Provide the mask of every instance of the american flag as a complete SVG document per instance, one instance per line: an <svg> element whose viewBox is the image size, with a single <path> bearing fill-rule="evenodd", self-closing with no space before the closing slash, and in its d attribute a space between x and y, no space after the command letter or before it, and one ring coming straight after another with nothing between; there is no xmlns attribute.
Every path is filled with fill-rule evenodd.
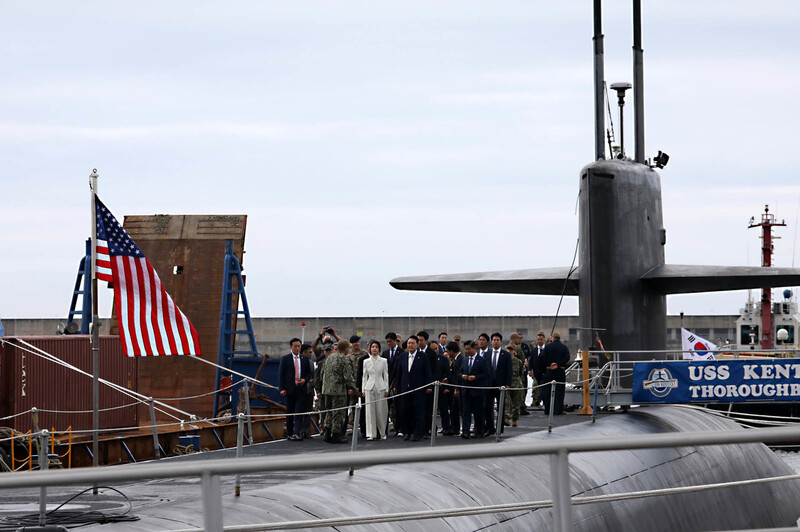
<svg viewBox="0 0 800 532"><path fill-rule="evenodd" d="M197 333L189 320L180 310L167 293L154 269L143 253L103 203L96 197L97 246L96 251L97 279L112 282L114 287L115 305L123 350L128 356L191 355L200 355L200 348Z"/></svg>

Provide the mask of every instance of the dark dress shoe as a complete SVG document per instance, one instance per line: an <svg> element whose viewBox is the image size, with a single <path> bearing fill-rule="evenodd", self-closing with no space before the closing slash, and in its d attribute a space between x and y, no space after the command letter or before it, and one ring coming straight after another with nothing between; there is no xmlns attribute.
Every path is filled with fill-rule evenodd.
<svg viewBox="0 0 800 532"><path fill-rule="evenodd" d="M421 436L417 435L413 435L415 436L412 436L411 441L419 441L421 440Z"/></svg>
<svg viewBox="0 0 800 532"><path fill-rule="evenodd" d="M406 434L403 439L405 440L403 441L409 441L411 438L412 437L411 434Z"/></svg>
<svg viewBox="0 0 800 532"><path fill-rule="evenodd" d="M466 433L462 433L461 436L461 438L466 439L470 439L470 435Z"/></svg>

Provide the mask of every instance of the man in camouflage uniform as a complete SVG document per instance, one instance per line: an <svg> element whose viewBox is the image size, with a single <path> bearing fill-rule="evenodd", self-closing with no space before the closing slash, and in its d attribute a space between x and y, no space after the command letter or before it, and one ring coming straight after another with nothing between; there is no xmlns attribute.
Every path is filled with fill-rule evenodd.
<svg viewBox="0 0 800 532"><path fill-rule="evenodd" d="M354 334L349 338L350 352L346 355L352 365L353 373L354 378L358 376L358 371L359 359L369 354L361 350L361 337ZM355 393L348 398L348 408L346 412L346 423L351 427L354 423L353 417L355 410L355 406L358 400L358 394ZM365 412L362 408L360 423L363 428L365 420ZM356 388L360 387L360 383L356 382Z"/></svg>
<svg viewBox="0 0 800 532"><path fill-rule="evenodd" d="M320 352L316 359L316 364L313 381L317 399L316 408L319 412L319 423L320 431L324 426L326 414L323 407L324 401L324 397L322 393L322 372L325 361L333 352L334 344L330 336L327 336L321 347Z"/></svg>
<svg viewBox="0 0 800 532"><path fill-rule="evenodd" d="M352 396L355 384L352 366L347 357L349 345L347 341L340 340L334 353L326 358L322 371L322 381L323 409L333 411L326 413L324 425L324 441L332 443L345 443L344 433L346 429L345 420L345 409L348 396Z"/></svg>
<svg viewBox="0 0 800 532"><path fill-rule="evenodd" d="M523 334L515 332L510 335L510 342L514 347L515 349L513 353L517 356L521 357L523 363L521 373L521 377L522 387L526 388L522 403L520 407L519 415L530 415L526 407L526 400L528 384L528 362L530 354L530 349L528 345L523 342Z"/></svg>
<svg viewBox="0 0 800 532"><path fill-rule="evenodd" d="M516 427L520 412L520 409L524 404L526 390L518 389L523 387L522 375L524 374L522 352L520 347L512 343L507 346L506 350L513 355L512 358L512 376L511 387L516 389L506 391L504 422L507 425L511 424Z"/></svg>

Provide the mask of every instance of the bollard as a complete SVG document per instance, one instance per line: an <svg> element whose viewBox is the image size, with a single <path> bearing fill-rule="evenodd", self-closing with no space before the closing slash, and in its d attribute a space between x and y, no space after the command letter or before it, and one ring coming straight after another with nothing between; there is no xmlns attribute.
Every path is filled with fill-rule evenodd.
<svg viewBox="0 0 800 532"><path fill-rule="evenodd" d="M149 404L150 416L152 426L153 434L155 457L158 461L160 458L160 448L159 444L157 427L157 423L154 412L154 400L151 396L148 399Z"/></svg>
<svg viewBox="0 0 800 532"><path fill-rule="evenodd" d="M253 435L252 420L250 400L250 390L249 386L246 386L247 382L246 380L243 384L243 387L245 387L245 398L246 412L248 427L248 442L251 446L254 442Z"/></svg>
<svg viewBox="0 0 800 532"><path fill-rule="evenodd" d="M582 407L578 414L579 415L592 415L593 411L589 403L589 384L590 380L589 363L589 354L587 350L581 350L582 364Z"/></svg>
<svg viewBox="0 0 800 532"><path fill-rule="evenodd" d="M500 394L498 402L498 406L497 423L495 435L495 441L498 442L500 441L502 431L504 430L504 423L505 415L504 411L506 388L505 386L501 386L500 390Z"/></svg>
<svg viewBox="0 0 800 532"><path fill-rule="evenodd" d="M41 431L39 438L39 469L45 471L48 469L49 463L47 451L48 447L48 432L46 429ZM46 508L47 488L45 484L40 487L39 516L39 526L46 526Z"/></svg>
<svg viewBox="0 0 800 532"><path fill-rule="evenodd" d="M237 414L237 442L236 459L241 458L243 451L244 416L241 412ZM235 477L235 496L240 496L241 474L237 473Z"/></svg>
<svg viewBox="0 0 800 532"><path fill-rule="evenodd" d="M437 430L436 418L438 409L439 393L440 382L435 380L434 384L433 399L433 410L431 424L431 446L435 445Z"/></svg>
<svg viewBox="0 0 800 532"><path fill-rule="evenodd" d="M553 418L554 407L555 397L555 393L556 381L552 379L549 383L550 387L550 394L549 409L548 416L549 414L548 428L548 432L552 432Z"/></svg>
<svg viewBox="0 0 800 532"><path fill-rule="evenodd" d="M359 397L355 406L354 411L354 417L352 433L351 440L351 452L355 452L357 448L357 444L359 429L359 425L361 405L361 398ZM349 469L349 474L352 476L354 473L354 468L352 465Z"/></svg>

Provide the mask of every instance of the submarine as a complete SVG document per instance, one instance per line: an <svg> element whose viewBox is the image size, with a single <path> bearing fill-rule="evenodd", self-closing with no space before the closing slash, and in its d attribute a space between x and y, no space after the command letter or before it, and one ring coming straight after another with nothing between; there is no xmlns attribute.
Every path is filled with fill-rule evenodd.
<svg viewBox="0 0 800 532"><path fill-rule="evenodd" d="M665 264L666 231L663 224L660 171L665 167L670 157L661 151L648 161L645 155L644 116L644 77L641 14L641 0L633 0L633 84L613 83L620 109L620 145L618 153L609 145L610 157L606 154L605 91L601 0L594 0L594 121L595 161L583 167L579 174L579 219L578 266L405 277L390 280L391 287L402 290L579 296L580 345L590 347L597 331L602 331L605 350L620 351L620 361L634 361L646 350L648 359L666 358L666 295L795 285L800 283L800 269ZM573 508L572 527L577 530L697 530L784 526L796 526L800 513L797 496L800 491L800 481L795 480L746 489L723 487L710 494L690 494ZM622 451L570 457L570 494L575 496L612 486L628 492L681 486L688 477L694 480L688 484L717 483L792 474L765 445L719 447L665 450L657 452ZM555 429L553 436L592 437L600 433L610 436L671 431L722 430L731 426L696 410L682 407L653 406L632 409L626 414L605 419L595 425L583 423ZM511 479L503 482L509 492L535 493L542 485L550 493L547 462L521 472L528 464L481 461L477 468L495 475L511 475ZM622 113L626 91L633 88L635 149L633 160L625 156ZM499 520L493 529L548 529L556 518L547 510L518 522ZM540 433L517 438L541 438L550 436ZM632 377L622 378L622 385L631 387ZM446 490L449 480L442 480L439 487ZM476 522L470 530L487 526Z"/></svg>

